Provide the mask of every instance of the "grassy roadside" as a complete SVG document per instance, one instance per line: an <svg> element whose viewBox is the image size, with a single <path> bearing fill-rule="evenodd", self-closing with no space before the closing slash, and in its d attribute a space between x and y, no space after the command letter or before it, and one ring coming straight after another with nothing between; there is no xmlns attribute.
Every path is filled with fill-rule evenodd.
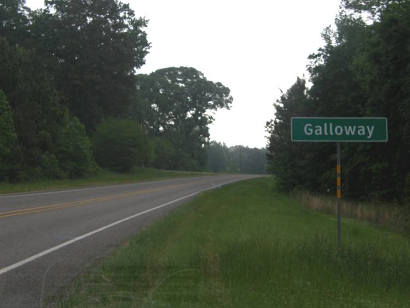
<svg viewBox="0 0 410 308"><path fill-rule="evenodd" d="M130 241L102 264L77 280L68 294L59 299L59 306L64 307L267 307L407 307L410 300L410 244L408 239L398 234L372 227L368 224L343 218L343 248L339 253L335 246L336 231L334 217L303 208L297 201L275 191L270 178L262 178L231 185L220 190L204 193L198 198L178 209Z"/></svg>
<svg viewBox="0 0 410 308"><path fill-rule="evenodd" d="M342 199L340 203L341 216L345 217L357 219L368 222L381 227L385 227L398 232L410 235L410 227L409 223L410 217L409 205L400 205L396 203L364 202ZM336 215L337 198L333 197L316 194L304 191L295 191L291 193L302 205L308 208L322 212L327 214Z"/></svg>
<svg viewBox="0 0 410 308"><path fill-rule="evenodd" d="M9 193L23 192L47 190L58 189L77 188L91 186L118 184L123 184L128 183L171 178L195 176L205 175L209 175L212 173L200 172L176 171L161 170L150 168L135 168L129 173L118 173L105 170L100 170L96 175L88 177L76 179L48 180L42 180L30 182L13 184L7 183L0 183L0 194Z"/></svg>

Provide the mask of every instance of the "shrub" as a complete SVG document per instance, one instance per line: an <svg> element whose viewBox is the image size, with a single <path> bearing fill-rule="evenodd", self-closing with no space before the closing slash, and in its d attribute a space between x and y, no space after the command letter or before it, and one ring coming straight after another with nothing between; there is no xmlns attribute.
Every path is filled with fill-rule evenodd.
<svg viewBox="0 0 410 308"><path fill-rule="evenodd" d="M63 175L59 165L59 162L55 155L47 152L42 155L41 162L41 175L47 178L53 178L53 179L57 178L61 178Z"/></svg>
<svg viewBox="0 0 410 308"><path fill-rule="evenodd" d="M64 118L64 123L60 133L57 145L57 157L60 163L60 166L65 175L71 177L79 177L96 171L96 164L93 156L92 145L86 133L84 125L75 117L70 117L66 114Z"/></svg>
<svg viewBox="0 0 410 308"><path fill-rule="evenodd" d="M110 169L115 171L124 172L130 171L135 166L142 165L149 155L149 148L147 139L140 127L135 121L120 119L109 119L98 125L93 139L96 162L102 167Z"/></svg>
<svg viewBox="0 0 410 308"><path fill-rule="evenodd" d="M175 149L172 143L167 138L163 137L158 137L153 140L154 147L154 156L153 165L155 168L164 169L173 169L174 167L175 161L174 163L176 153Z"/></svg>
<svg viewBox="0 0 410 308"><path fill-rule="evenodd" d="M17 169L18 159L19 156L17 140L17 135L15 131L14 123L11 109L5 94L1 89L0 91L0 181L9 180L11 173Z"/></svg>

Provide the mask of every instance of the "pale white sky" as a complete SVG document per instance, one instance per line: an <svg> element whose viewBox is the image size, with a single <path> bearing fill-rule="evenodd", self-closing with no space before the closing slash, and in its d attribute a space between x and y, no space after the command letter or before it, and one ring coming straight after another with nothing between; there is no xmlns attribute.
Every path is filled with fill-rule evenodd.
<svg viewBox="0 0 410 308"><path fill-rule="evenodd" d="M280 95L280 89L285 91L295 82L297 77L306 74L307 56L323 45L321 34L324 28L333 23L341 0L188 0L129 0L130 5L138 16L145 17L150 20L146 30L151 46L150 52L146 59L146 63L138 72L149 73L158 69L173 66L191 66L203 72L207 79L221 82L230 89L234 99L231 111L221 110L215 114L215 121L210 127L211 139L225 143L230 146L239 144L254 147L266 147L265 123L274 117L273 104ZM26 0L26 5L33 9L42 7L44 0Z"/></svg>

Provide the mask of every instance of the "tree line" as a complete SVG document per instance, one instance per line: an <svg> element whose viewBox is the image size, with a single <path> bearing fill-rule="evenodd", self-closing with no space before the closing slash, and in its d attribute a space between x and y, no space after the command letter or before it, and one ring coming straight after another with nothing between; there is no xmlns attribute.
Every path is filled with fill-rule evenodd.
<svg viewBox="0 0 410 308"><path fill-rule="evenodd" d="M208 148L208 170L214 172L225 172L255 174L262 174L266 173L266 149L252 148L240 145L228 147L225 144L212 141Z"/></svg>
<svg viewBox="0 0 410 308"><path fill-rule="evenodd" d="M267 123L266 127L269 134L268 155L269 169L276 177L282 188L288 190L296 188L323 193L335 191L335 174L336 146L331 143L292 143L290 139L290 117L295 116L371 117L375 116L388 117L389 139L387 143L342 143L342 182L344 194L348 197L358 199L371 199L404 202L410 200L410 26L410 2L395 0L343 0L334 28L329 27L323 32L324 44L317 52L309 56L310 62L308 69L310 77L309 81L299 78L277 101L275 119Z"/></svg>
<svg viewBox="0 0 410 308"><path fill-rule="evenodd" d="M232 102L229 88L218 82L209 81L200 71L189 67L172 67L161 69L147 75L136 73L143 64L150 47L145 30L148 24L146 19L136 17L135 12L128 5L115 0L45 0L45 8L33 11L25 6L25 0L7 0L0 3L0 181L15 181L30 180L44 177L51 178L78 177L93 173L100 167L121 171L128 171L135 166L149 166L166 169L195 170L205 170L207 165L207 147L209 143L209 124L213 122L212 112L220 108L229 108Z"/></svg>

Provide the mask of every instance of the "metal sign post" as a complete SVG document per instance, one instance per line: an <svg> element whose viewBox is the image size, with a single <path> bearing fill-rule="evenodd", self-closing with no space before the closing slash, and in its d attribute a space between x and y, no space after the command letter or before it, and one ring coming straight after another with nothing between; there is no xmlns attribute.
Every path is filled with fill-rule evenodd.
<svg viewBox="0 0 410 308"><path fill-rule="evenodd" d="M388 127L387 118L381 117L343 117L339 118L333 117L291 117L291 138L292 142L335 142L337 147L337 165L336 169L337 179L337 188L336 192L337 202L337 245L341 249L341 200L342 196L341 189L341 159L340 142L388 142Z"/></svg>
<svg viewBox="0 0 410 308"><path fill-rule="evenodd" d="M337 168L336 166L337 172L337 194L336 192L337 198L337 210L336 208L337 214L337 240L338 248L342 247L341 246L341 215L340 206L342 194L341 193L341 159L340 146L340 142L337 142Z"/></svg>

